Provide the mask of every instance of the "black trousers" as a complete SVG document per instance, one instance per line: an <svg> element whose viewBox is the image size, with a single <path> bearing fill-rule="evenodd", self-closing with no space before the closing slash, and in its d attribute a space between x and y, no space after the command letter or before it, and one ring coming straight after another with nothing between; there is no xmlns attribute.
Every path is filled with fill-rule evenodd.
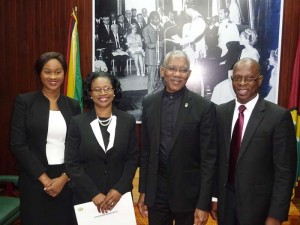
<svg viewBox="0 0 300 225"><path fill-rule="evenodd" d="M227 184L226 195L226 199L225 212L224 221L218 221L218 224L221 225L240 225L237 212L236 195L235 189L231 185Z"/></svg>
<svg viewBox="0 0 300 225"><path fill-rule="evenodd" d="M157 189L155 202L153 206L148 208L148 213L149 225L173 225L173 221L175 221L175 225L192 225L194 221L194 211L188 212L176 212L176 213L171 211L168 201L168 184L167 177L163 176L163 174L159 174L158 177Z"/></svg>

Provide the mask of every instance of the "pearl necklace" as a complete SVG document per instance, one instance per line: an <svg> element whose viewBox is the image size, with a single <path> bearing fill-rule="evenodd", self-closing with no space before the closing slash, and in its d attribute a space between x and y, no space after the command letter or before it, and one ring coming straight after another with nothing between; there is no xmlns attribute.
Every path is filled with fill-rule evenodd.
<svg viewBox="0 0 300 225"><path fill-rule="evenodd" d="M108 119L102 120L98 117L98 121L100 124L100 125L104 126L108 126L110 123L112 119L112 114Z"/></svg>

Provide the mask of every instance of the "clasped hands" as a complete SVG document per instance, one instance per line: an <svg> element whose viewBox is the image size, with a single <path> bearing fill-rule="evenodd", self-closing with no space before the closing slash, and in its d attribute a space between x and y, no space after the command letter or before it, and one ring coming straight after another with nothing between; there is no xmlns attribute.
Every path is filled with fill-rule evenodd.
<svg viewBox="0 0 300 225"><path fill-rule="evenodd" d="M39 178L40 182L43 184L44 188L44 190L49 196L54 197L58 196L62 190L65 184L68 182L69 178L64 174L56 178L50 179L46 173L43 173Z"/></svg>
<svg viewBox="0 0 300 225"><path fill-rule="evenodd" d="M112 188L106 196L104 194L100 193L93 198L92 200L95 205L100 213L107 213L107 212L112 210L114 207L119 201L122 195L117 191L113 189Z"/></svg>

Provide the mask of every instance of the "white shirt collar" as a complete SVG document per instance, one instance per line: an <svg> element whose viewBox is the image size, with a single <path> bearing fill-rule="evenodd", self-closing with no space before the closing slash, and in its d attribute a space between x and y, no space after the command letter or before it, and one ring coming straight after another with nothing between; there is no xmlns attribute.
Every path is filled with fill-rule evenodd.
<svg viewBox="0 0 300 225"><path fill-rule="evenodd" d="M259 94L257 94L256 97L251 100L245 104L242 104L246 106L246 110L250 112L250 114L251 114L259 98ZM243 105L236 100L238 99L235 99L235 110L238 110L238 107L241 105Z"/></svg>

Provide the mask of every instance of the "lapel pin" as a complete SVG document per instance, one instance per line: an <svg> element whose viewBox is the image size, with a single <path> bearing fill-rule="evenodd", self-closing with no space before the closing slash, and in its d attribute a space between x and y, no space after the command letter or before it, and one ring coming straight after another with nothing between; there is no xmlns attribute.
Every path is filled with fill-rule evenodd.
<svg viewBox="0 0 300 225"><path fill-rule="evenodd" d="M185 103L185 107L188 107L188 103Z"/></svg>

